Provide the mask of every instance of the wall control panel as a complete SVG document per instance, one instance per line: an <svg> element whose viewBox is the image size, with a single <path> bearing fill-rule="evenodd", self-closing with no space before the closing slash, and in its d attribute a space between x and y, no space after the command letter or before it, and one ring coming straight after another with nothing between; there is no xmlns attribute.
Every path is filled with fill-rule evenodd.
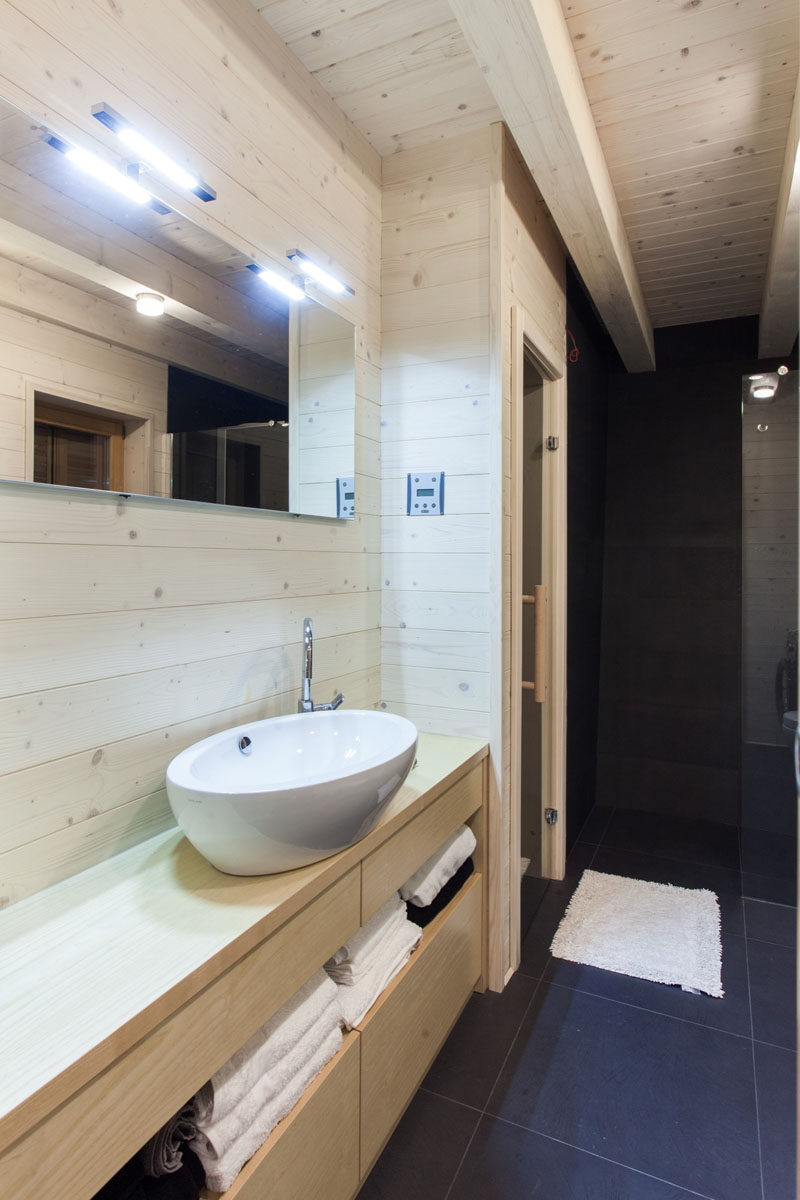
<svg viewBox="0 0 800 1200"><path fill-rule="evenodd" d="M336 479L336 509L337 517L349 519L353 519L355 514L355 496L354 477L345 477Z"/></svg>
<svg viewBox="0 0 800 1200"><path fill-rule="evenodd" d="M444 472L412 472L407 475L407 515L442 515L444 511Z"/></svg>

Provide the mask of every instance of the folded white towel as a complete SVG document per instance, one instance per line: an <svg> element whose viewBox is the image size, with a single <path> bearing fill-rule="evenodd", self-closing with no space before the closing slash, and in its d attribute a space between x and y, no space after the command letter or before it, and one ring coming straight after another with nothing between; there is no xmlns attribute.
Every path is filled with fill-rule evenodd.
<svg viewBox="0 0 800 1200"><path fill-rule="evenodd" d="M213 1102L210 1111L201 1115L200 1125L205 1127L211 1120L217 1121L230 1112L267 1072L289 1052L337 998L336 985L321 968L227 1061L212 1077Z"/></svg>
<svg viewBox="0 0 800 1200"><path fill-rule="evenodd" d="M355 984L371 966L389 937L406 921L406 906L397 891L390 898L325 964L325 969L336 983Z"/></svg>
<svg viewBox="0 0 800 1200"><path fill-rule="evenodd" d="M331 1032L340 1026L341 1011L337 995L315 1023L284 1056L269 1066L265 1074L256 1080L253 1087L241 1098L237 1104L223 1115L214 1114L211 1120L196 1123L198 1130L203 1133L218 1153L239 1140L246 1132L252 1120L254 1111L261 1111L288 1087L294 1077L301 1073L327 1039Z"/></svg>
<svg viewBox="0 0 800 1200"><path fill-rule="evenodd" d="M359 1024L380 994L405 964L423 935L421 928L404 919L403 923L386 939L369 968L355 984L339 986L339 998L342 1018L347 1029L353 1029Z"/></svg>
<svg viewBox="0 0 800 1200"><path fill-rule="evenodd" d="M206 1133L199 1133L191 1144L201 1161L206 1173L206 1186L213 1191L224 1192L229 1188L243 1166L263 1143L281 1119L289 1113L308 1086L342 1045L342 1031L337 1025L302 1068L292 1078L284 1089L263 1107L253 1106L246 1129L236 1141L226 1146L213 1144Z"/></svg>
<svg viewBox="0 0 800 1200"><path fill-rule="evenodd" d="M400 897L418 907L425 907L430 904L442 888L474 851L477 843L475 836L467 826L461 826L419 869L400 889Z"/></svg>

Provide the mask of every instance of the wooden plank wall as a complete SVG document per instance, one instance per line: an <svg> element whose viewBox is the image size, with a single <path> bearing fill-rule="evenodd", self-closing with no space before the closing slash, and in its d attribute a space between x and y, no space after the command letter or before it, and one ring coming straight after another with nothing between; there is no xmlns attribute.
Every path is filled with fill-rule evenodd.
<svg viewBox="0 0 800 1200"><path fill-rule="evenodd" d="M564 252L539 195L501 124L384 159L383 224L382 517L382 703L431 732L470 734L490 738L490 986L500 988L513 959L509 941L510 889L518 880L510 871L510 608L511 310L523 303L546 334L551 359L563 360L565 308ZM413 518L405 516L406 472L416 469L446 471L445 517Z"/></svg>
<svg viewBox="0 0 800 1200"><path fill-rule="evenodd" d="M564 364L566 305L565 250L548 212L511 138L503 126L496 126L494 150L494 228L498 249L491 252L498 263L498 316L494 324L495 352L499 361L501 419L495 423L502 436L501 467L494 506L493 543L502 546L500 589L496 598L497 627L502 629L502 641L495 644L491 738L494 775L500 799L495 805L492 844L499 845L493 868L501 875L494 888L495 925L501 930L502 945L495 950L508 969L516 965L517 949L509 944L511 892L519 886L519 846L510 846L512 757L521 751L511 743L511 581L512 343L511 312L516 305L526 310L541 333L541 349L553 364Z"/></svg>
<svg viewBox="0 0 800 1200"><path fill-rule="evenodd" d="M487 737L490 723L490 574L491 419L489 369L489 199L491 137L489 128L388 157L383 162L382 371L381 435L383 478L382 522L383 654L382 701L384 706L410 717L421 730ZM415 517L406 516L406 473L416 470L445 471L445 516Z"/></svg>
<svg viewBox="0 0 800 1200"><path fill-rule="evenodd" d="M219 192L215 205L187 204L194 218L256 258L279 265L294 244L337 265L356 288L356 298L339 309L357 324L356 472L361 512L354 522L340 523L84 494L0 484L0 660L2 668L0 714L0 905L8 904L143 839L170 823L162 782L168 760L185 745L232 723L294 709L300 678L299 638L303 616L316 618L315 694L324 699L340 686L350 706L372 706L379 699L379 326L380 182L378 158L245 0L140 0L132 6L81 0L65 8L54 0L27 0L23 11L9 0L0 0L0 93L24 109L83 140L107 136L89 114L92 103L103 100L153 132L166 133Z"/></svg>

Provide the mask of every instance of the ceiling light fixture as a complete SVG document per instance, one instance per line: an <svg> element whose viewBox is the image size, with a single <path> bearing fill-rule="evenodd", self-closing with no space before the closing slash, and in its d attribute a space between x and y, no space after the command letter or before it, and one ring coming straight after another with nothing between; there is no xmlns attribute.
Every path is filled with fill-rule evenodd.
<svg viewBox="0 0 800 1200"><path fill-rule="evenodd" d="M354 296L354 290L320 267L304 253L297 249L287 251L287 256L302 274L312 279L333 295L343 295Z"/></svg>
<svg viewBox="0 0 800 1200"><path fill-rule="evenodd" d="M162 295L152 292L141 292L136 295L136 306L137 312L143 315L154 317L163 315L165 308L165 299Z"/></svg>
<svg viewBox="0 0 800 1200"><path fill-rule="evenodd" d="M162 151L137 130L108 104L97 104L92 107L92 115L118 136L125 146L133 152L144 166L178 188L192 192L205 202L217 199L215 190L203 182Z"/></svg>
<svg viewBox="0 0 800 1200"><path fill-rule="evenodd" d="M268 286L294 301L301 301L306 299L306 293L300 286L271 270L252 266L251 268Z"/></svg>
<svg viewBox="0 0 800 1200"><path fill-rule="evenodd" d="M747 377L748 383L747 394L744 398L746 402L754 402L767 403L774 400L778 389L779 377L774 371L767 373L752 374Z"/></svg>
<svg viewBox="0 0 800 1200"><path fill-rule="evenodd" d="M62 151L70 162L81 170L137 204L147 204L151 199L150 194L133 178L109 164L97 155L80 147L69 146L55 138L49 138L49 144Z"/></svg>

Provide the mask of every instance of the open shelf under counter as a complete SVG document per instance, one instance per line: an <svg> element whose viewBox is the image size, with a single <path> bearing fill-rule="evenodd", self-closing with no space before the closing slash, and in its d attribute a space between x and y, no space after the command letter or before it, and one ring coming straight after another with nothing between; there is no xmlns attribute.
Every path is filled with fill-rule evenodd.
<svg viewBox="0 0 800 1200"><path fill-rule="evenodd" d="M360 1049L358 1031L344 1034L342 1047L310 1085L289 1114L282 1120L243 1168L225 1194L203 1189L200 1200L262 1200L265 1196L285 1200L309 1200L314 1197L355 1195L359 1187L359 1141Z"/></svg>
<svg viewBox="0 0 800 1200"><path fill-rule="evenodd" d="M260 1200L264 1197L299 1200L320 1196L350 1200L358 1191L475 987L481 971L481 913L482 877L476 872L424 930L422 940L405 965L376 1000L356 1029L345 1034L342 1048L312 1082L290 1113L280 1122L224 1194L203 1189L202 1200Z"/></svg>
<svg viewBox="0 0 800 1200"><path fill-rule="evenodd" d="M176 830L164 833L0 913L0 992L4 999L0 1028L0 1163L7 1193L17 1200L35 1200L55 1189L63 1200L86 1200L362 923L361 863L481 764L488 751L481 740L422 734L415 767L374 830L354 846L322 862L279 875L245 878L223 875L204 860ZM64 1144L80 1144L80 1155L64 1157ZM118 1112L127 1114L122 1133Z"/></svg>

